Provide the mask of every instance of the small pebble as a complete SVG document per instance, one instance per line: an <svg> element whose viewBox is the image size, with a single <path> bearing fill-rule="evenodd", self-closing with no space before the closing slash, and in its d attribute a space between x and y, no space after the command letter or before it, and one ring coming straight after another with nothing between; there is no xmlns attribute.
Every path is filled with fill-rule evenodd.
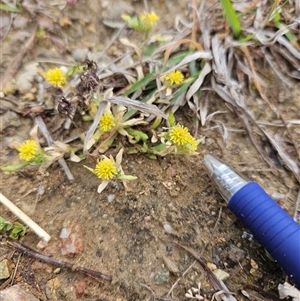
<svg viewBox="0 0 300 301"><path fill-rule="evenodd" d="M173 232L173 228L168 224L166 224L164 225L164 229L167 233L171 234Z"/></svg>
<svg viewBox="0 0 300 301"><path fill-rule="evenodd" d="M61 268L57 268L52 272L55 274L59 274L61 270Z"/></svg>
<svg viewBox="0 0 300 301"><path fill-rule="evenodd" d="M230 275L226 272L223 270L219 269L215 269L213 272L217 277L223 281L224 281L230 277Z"/></svg>
<svg viewBox="0 0 300 301"><path fill-rule="evenodd" d="M107 200L109 203L113 202L116 196L115 194L111 194L107 196Z"/></svg>

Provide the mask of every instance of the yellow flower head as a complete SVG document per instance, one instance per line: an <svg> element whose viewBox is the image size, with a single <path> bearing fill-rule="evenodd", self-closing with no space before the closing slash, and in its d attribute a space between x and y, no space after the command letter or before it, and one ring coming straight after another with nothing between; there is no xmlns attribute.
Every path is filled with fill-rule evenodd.
<svg viewBox="0 0 300 301"><path fill-rule="evenodd" d="M187 150L191 151L195 151L197 148L197 143L194 137L190 134L188 130L185 126L178 124L174 126L169 130L169 138L171 142L179 146L181 146L187 148Z"/></svg>
<svg viewBox="0 0 300 301"><path fill-rule="evenodd" d="M18 151L19 151L19 155L20 159L27 161L30 161L35 158L37 154L39 149L39 145L33 140L26 140L20 147Z"/></svg>
<svg viewBox="0 0 300 301"><path fill-rule="evenodd" d="M156 14L152 12L152 13L145 14L147 13L142 14L140 18L142 19L140 20L147 20L147 19L151 22L153 23L159 20L159 18Z"/></svg>
<svg viewBox="0 0 300 301"><path fill-rule="evenodd" d="M184 79L184 76L182 72L178 70L176 70L169 73L165 76L165 79L171 86L183 84L182 83Z"/></svg>
<svg viewBox="0 0 300 301"><path fill-rule="evenodd" d="M111 180L117 173L117 171L115 163L112 159L106 158L97 163L94 172L97 176L99 178L103 180Z"/></svg>
<svg viewBox="0 0 300 301"><path fill-rule="evenodd" d="M114 117L111 113L107 112L105 112L100 119L100 123L99 126L101 131L103 132L107 132L111 130L111 129L115 127L115 124Z"/></svg>
<svg viewBox="0 0 300 301"><path fill-rule="evenodd" d="M64 73L60 69L56 67L56 68L48 70L45 75L45 79L52 85L56 87L59 87L63 86L66 82L66 77Z"/></svg>
<svg viewBox="0 0 300 301"><path fill-rule="evenodd" d="M124 21L128 23L131 27L138 31L143 33L147 33L151 31L156 23L159 19L159 18L156 14L152 12L153 13L145 13L139 16L131 17L127 15L123 15L121 16Z"/></svg>

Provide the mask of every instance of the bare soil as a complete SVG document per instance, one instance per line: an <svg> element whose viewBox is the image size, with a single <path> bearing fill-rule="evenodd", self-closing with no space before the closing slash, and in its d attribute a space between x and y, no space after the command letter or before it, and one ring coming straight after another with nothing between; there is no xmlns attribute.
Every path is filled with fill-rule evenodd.
<svg viewBox="0 0 300 301"><path fill-rule="evenodd" d="M153 161L143 155L125 155L123 166L125 173L137 175L138 179L130 183L131 191L126 194L120 183L113 183L100 194L96 193L99 183L96 177L83 167L84 163L67 162L76 180L70 184L58 164L52 165L42 177L32 166L15 173L1 173L1 192L29 215L52 236L53 257L108 274L112 275L113 283L107 283L67 270L55 271L47 265L38 266L24 254L21 261L25 274L30 272L28 263L32 264L35 281L28 281L23 277L16 278L41 300L76 300L74 283L83 280L86 284L86 290L80 300L168 300L166 296L175 282L194 261L193 257L176 244L181 244L195 251L208 262L229 273L230 277L225 282L229 289L236 294L237 300L247 300L240 292L244 290L270 293L272 300L276 300L278 283L284 283L285 275L258 244L241 237L246 230L228 209L208 177L202 163L203 156L209 152L230 164L247 177L260 183L293 216L299 184L285 167L275 176L253 146L243 122L230 107L214 94L209 93L209 113L219 110L225 112L214 117L229 128L241 131L230 131L227 143L223 141L222 135L212 123L198 129L198 136L205 136L205 142L199 146L197 155L170 155ZM67 6L62 11L52 4L52 11L39 13L39 17L52 27L53 36L58 37L64 42L63 46L56 44L48 38L36 42L24 59L23 64L33 61L51 61L74 62L74 50L86 49L95 54L101 52L110 40L115 31L103 25L103 20L119 20L121 13L143 12L142 1L102 1L80 1L73 7ZM291 89L287 89L270 70L261 70L268 82L267 93L275 98L278 105L288 120L299 118L299 82ZM1 166L17 162L17 153L8 146L13 139L26 139L33 124L31 117L18 115L18 125L4 130L1 135ZM208 281L206 273L197 262L177 284L168 298L172 300L186 300L185 293L200 282L204 293L210 298L214 293ZM149 1L149 8L160 15L160 30L173 26L177 15L186 15L190 13L187 1ZM74 258L63 256L60 251L60 233L61 229L76 223L80 224L83 232L84 250ZM26 40L21 38L20 29L13 25L2 45L2 57L1 74L6 70ZM249 98L248 103L262 120L269 121L275 118L266 104ZM189 127L193 133L193 114L186 105L176 115L177 121ZM22 242L34 249L40 240L29 230ZM107 56L118 56L125 48L116 44L109 49ZM158 275L165 270L171 272L164 283L159 283ZM14 218L6 208L0 206L1 215L9 219ZM59 279L57 286L49 292L49 279ZM174 229L173 233L166 233L164 227L167 223ZM32 15L23 13L30 28ZM0 255L6 254L8 249L1 247ZM19 92L16 96L24 100L26 95ZM175 272L170 265L170 260L180 272ZM38 196L37 189L44 189L44 194ZM107 200L110 195L116 196L111 203ZM299 136L299 127L294 133ZM274 152L274 160L279 159Z"/></svg>

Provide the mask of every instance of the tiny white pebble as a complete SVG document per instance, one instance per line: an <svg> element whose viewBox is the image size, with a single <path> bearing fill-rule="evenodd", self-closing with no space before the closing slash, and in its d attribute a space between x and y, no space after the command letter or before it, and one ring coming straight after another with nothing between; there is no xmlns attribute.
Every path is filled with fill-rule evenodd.
<svg viewBox="0 0 300 301"><path fill-rule="evenodd" d="M173 231L172 227L168 224L166 224L165 223L164 228L167 233L172 233Z"/></svg>
<svg viewBox="0 0 300 301"><path fill-rule="evenodd" d="M107 196L107 200L109 203L113 202L116 196L115 194L111 194Z"/></svg>

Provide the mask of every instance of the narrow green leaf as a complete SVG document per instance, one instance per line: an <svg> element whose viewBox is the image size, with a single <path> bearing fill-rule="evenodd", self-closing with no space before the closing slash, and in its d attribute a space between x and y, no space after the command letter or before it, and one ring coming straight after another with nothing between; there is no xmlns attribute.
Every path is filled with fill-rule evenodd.
<svg viewBox="0 0 300 301"><path fill-rule="evenodd" d="M9 12L20 13L22 12L22 8L18 0L16 7L1 3L0 4L0 10L8 11Z"/></svg>
<svg viewBox="0 0 300 301"><path fill-rule="evenodd" d="M27 161L14 165L9 165L1 168L2 171L7 172L12 172L20 169L30 164L30 162L26 162Z"/></svg>
<svg viewBox="0 0 300 301"><path fill-rule="evenodd" d="M232 4L230 0L220 0L221 3L223 7L225 14L227 20L236 38L239 38L241 33L241 26L238 18L233 8Z"/></svg>
<svg viewBox="0 0 300 301"><path fill-rule="evenodd" d="M149 82L155 79L155 75L154 73L150 73L148 74L140 80L135 83L124 93L123 92L123 96L127 97L128 96L139 89L143 89Z"/></svg>

